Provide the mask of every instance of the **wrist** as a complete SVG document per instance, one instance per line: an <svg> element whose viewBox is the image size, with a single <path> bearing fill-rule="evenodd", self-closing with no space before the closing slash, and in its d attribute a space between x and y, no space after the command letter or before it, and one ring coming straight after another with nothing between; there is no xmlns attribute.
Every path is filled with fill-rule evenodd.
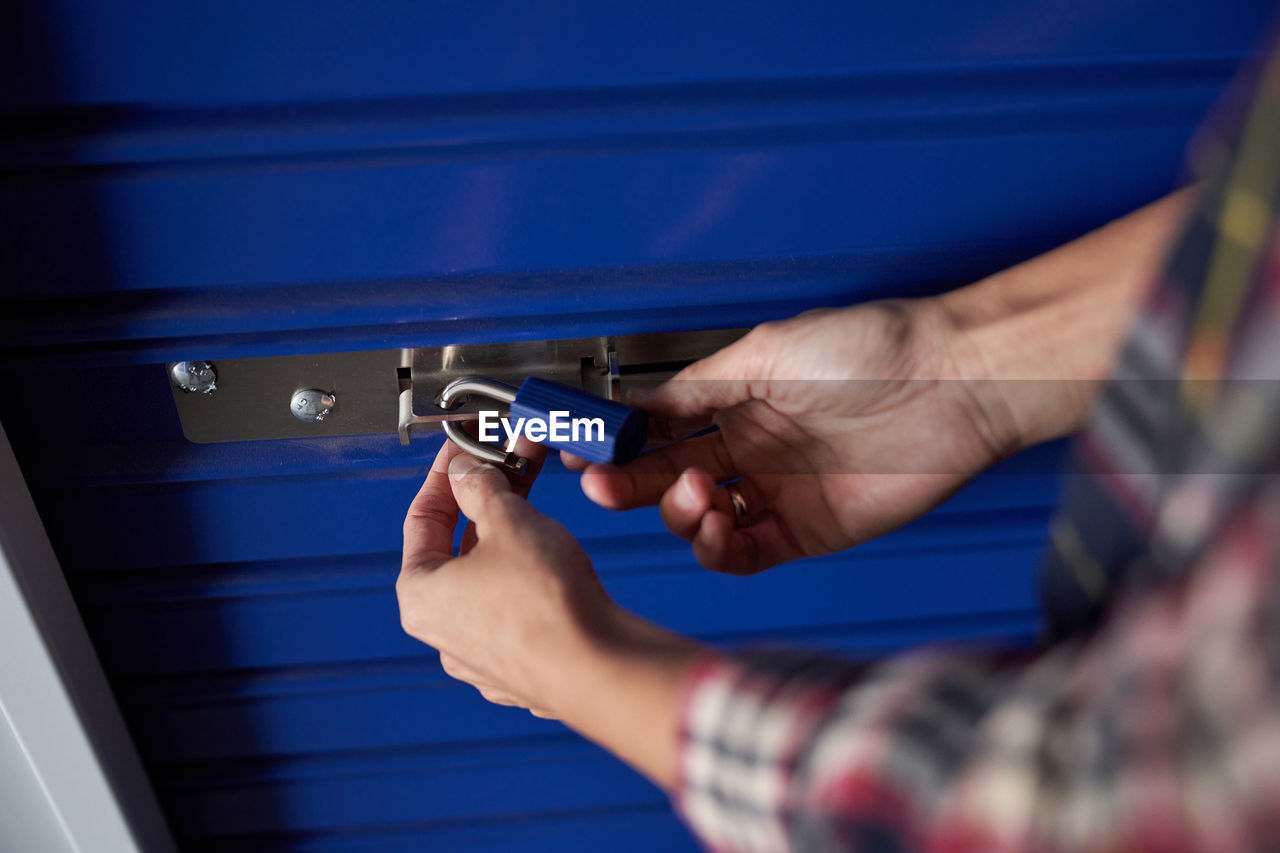
<svg viewBox="0 0 1280 853"><path fill-rule="evenodd" d="M1013 451L1078 430L1103 379L1109 374L1119 346L1193 198L1193 188L1173 194L1070 243L969 286L937 297L938 306L951 328L951 354L956 374L968 383L985 414Z"/></svg>
<svg viewBox="0 0 1280 853"><path fill-rule="evenodd" d="M1102 378L1111 362L1119 335L1091 333L1088 318L1067 313L1066 301L1051 295L1043 303L1028 306L1001 297L1020 288L1024 272L1016 268L940 297L938 304L951 323L949 355L953 374L962 383L967 397L974 403L975 419L984 424L1001 456L1007 456L1031 446L1069 434L1079 428ZM1073 310L1089 312L1087 305ZM1062 294L1071 287L1063 282Z"/></svg>
<svg viewBox="0 0 1280 853"><path fill-rule="evenodd" d="M956 300L966 288L921 301L917 334L928 340L929 356L922 360L920 378L943 383L948 398L960 402L972 427L981 437L991 456L988 464L1003 459L1028 445L1026 432L1000 382L994 380L990 351L1000 352L1003 344L982 334L963 311L965 300Z"/></svg>
<svg viewBox="0 0 1280 853"><path fill-rule="evenodd" d="M679 723L684 686L695 660L707 651L702 645L661 628L611 603L582 626L575 653L550 668L554 675L547 710L571 728L608 749L667 789L675 784Z"/></svg>
<svg viewBox="0 0 1280 853"><path fill-rule="evenodd" d="M552 688L547 699L547 709L570 725L608 685L616 686L638 671L646 669L679 669L704 649L700 644L662 628L620 607L610 601L576 622L571 642L560 644L562 652L543 661L544 679Z"/></svg>

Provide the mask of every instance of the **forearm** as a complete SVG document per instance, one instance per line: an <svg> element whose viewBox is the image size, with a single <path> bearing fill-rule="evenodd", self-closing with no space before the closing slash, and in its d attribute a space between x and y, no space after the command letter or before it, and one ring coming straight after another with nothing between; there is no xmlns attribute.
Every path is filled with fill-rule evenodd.
<svg viewBox="0 0 1280 853"><path fill-rule="evenodd" d="M928 311L930 317L944 316L951 328L958 370L948 374L976 384L979 395L999 390L1005 418L1013 422L1021 446L1066 434L1079 424L1097 383L1106 375L1119 342L1185 211L1189 192L1174 194L1063 247L935 300L942 311ZM541 667L546 709L575 730L608 749L667 789L675 787L683 696L696 658L707 651L697 644L671 634L632 615L618 611L582 620L591 624L532 665Z"/></svg>
<svg viewBox="0 0 1280 853"><path fill-rule="evenodd" d="M1193 200L1194 188L1184 188L1072 242L974 284L939 297L939 303L957 331L958 372L975 383L975 393L992 399L1000 411L995 418L1007 418L1021 448L1067 434L1079 427L1100 381L1107 376L1125 331L1153 279Z"/></svg>
<svg viewBox="0 0 1280 853"><path fill-rule="evenodd" d="M609 614L608 623L591 630L563 661L547 661L547 676L553 701L549 703L552 713L579 733L606 748L668 791L675 788L681 707L685 685L695 659L709 651L697 643L664 630L622 610Z"/></svg>

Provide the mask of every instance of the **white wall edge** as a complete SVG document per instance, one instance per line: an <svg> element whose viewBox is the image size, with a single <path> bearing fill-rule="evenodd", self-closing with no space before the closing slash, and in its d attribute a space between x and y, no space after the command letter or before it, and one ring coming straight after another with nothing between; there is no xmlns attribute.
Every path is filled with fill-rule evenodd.
<svg viewBox="0 0 1280 853"><path fill-rule="evenodd" d="M5 826L0 828L0 850L15 849L85 853L168 853L177 849L42 524L7 437L0 426L0 810Z"/></svg>

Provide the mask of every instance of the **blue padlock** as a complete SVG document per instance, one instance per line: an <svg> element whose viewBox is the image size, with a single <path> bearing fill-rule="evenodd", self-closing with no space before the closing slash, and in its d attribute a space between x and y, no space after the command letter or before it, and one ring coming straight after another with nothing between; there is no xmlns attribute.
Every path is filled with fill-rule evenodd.
<svg viewBox="0 0 1280 853"><path fill-rule="evenodd" d="M563 450L595 463L624 464L639 455L647 440L648 412L595 396L579 389L536 377L527 378L518 389L483 377L463 377L449 383L439 394L440 407L448 410L465 396L481 395L509 405L508 427L556 450ZM501 447L482 443L465 431L458 421L444 421L444 429L450 440L472 454L522 473L527 461ZM500 441L508 437L504 429Z"/></svg>

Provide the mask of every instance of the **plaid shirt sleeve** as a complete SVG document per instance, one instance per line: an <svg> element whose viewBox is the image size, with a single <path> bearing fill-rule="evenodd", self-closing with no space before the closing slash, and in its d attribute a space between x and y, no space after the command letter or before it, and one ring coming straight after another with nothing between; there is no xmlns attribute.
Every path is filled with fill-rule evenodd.
<svg viewBox="0 0 1280 853"><path fill-rule="evenodd" d="M1205 558L1204 568L1157 591L1135 587L1092 636L1060 642L1037 657L1024 659L926 652L867 666L790 653L702 659L691 678L684 715L678 805L687 822L713 851L839 850L935 850L950 853L1037 850L1256 850L1264 839L1280 840L1280 701L1275 684L1280 667L1275 546L1280 503L1274 495L1241 514Z"/></svg>
<svg viewBox="0 0 1280 853"><path fill-rule="evenodd" d="M1273 54L1231 139L1207 140L1214 167L1194 213L1076 448L1078 466L1054 532L1042 582L1051 643L1019 657L931 650L881 662L856 663L791 652L702 658L690 678L682 720L678 808L713 851L932 850L940 853L1107 850L1280 850L1280 385L1280 60Z"/></svg>

